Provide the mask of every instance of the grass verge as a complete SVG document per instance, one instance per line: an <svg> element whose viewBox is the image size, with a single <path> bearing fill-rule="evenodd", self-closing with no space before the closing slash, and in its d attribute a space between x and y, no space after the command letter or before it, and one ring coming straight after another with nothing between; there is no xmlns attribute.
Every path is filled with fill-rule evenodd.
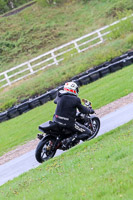
<svg viewBox="0 0 133 200"><path fill-rule="evenodd" d="M37 3L34 5L13 16L6 18L0 18L0 34L1 32L0 41L0 73L45 52L81 36L92 31L102 27L115 21L116 19L131 15L133 8L132 0L117 0L119 1L113 0L110 2L105 0L101 1L94 0L81 2L83 1L69 0L59 6L55 5L46 7L42 7ZM70 51L65 57L65 61L58 68L54 66L42 72L21 81L5 89L0 89L0 111L3 111L25 99L43 93L49 89L54 87L71 78L75 75L82 72L87 69L102 63L122 54L123 53L133 48L132 20L130 19L120 23L117 28L109 37L106 43L98 47L76 56L70 59ZM55 77L53 81L53 76Z"/></svg>
<svg viewBox="0 0 133 200"><path fill-rule="evenodd" d="M52 117L54 113L55 107L54 103L53 102L49 102L41 106L36 108L26 113L8 121L4 122L0 124L0 155L2 155L18 145L25 143L25 142L35 138L37 133L38 125L48 120L52 120ZM101 107L128 94L132 92L133 92L133 76L132 71L133 65L131 65L105 77L85 86L81 87L80 90L79 97L82 98L86 98L92 101L93 108L96 109Z"/></svg>
<svg viewBox="0 0 133 200"><path fill-rule="evenodd" d="M104 0L102 1L92 0L85 3L81 1L72 0L68 0L60 6L43 7L36 3L36 4L32 6L13 16L8 17L4 18L0 18L0 72L4 71L19 64L28 60L49 50L61 45L90 32L110 23L116 20L119 12L125 16L128 12L132 14L133 8L132 0L116 0L108 1Z"/></svg>
<svg viewBox="0 0 133 200"><path fill-rule="evenodd" d="M13 200L17 199L36 200L40 199L55 200L84 200L88 199L103 200L121 200L131 200L133 195L133 167L132 169L133 161L133 121L130 122L106 134L92 140L93 141L86 142L73 148L60 156L52 159L43 164L36 169L31 170L24 174L0 187L0 199L2 200L6 199Z"/></svg>
<svg viewBox="0 0 133 200"><path fill-rule="evenodd" d="M125 52L133 47L133 34L128 34L123 38L119 38L114 41L114 40L109 43L105 43L99 46L95 49L95 48L90 51L85 52L74 56L70 59L66 57L65 63L58 66L54 66L47 69L37 74L19 82L9 87L0 90L0 111L7 109L13 105L19 103L20 101L30 97L33 96L41 94L45 92L50 88L54 88L59 85L63 82L84 71L92 67L102 63L106 61L108 61L117 56L120 56L122 53L122 51Z"/></svg>

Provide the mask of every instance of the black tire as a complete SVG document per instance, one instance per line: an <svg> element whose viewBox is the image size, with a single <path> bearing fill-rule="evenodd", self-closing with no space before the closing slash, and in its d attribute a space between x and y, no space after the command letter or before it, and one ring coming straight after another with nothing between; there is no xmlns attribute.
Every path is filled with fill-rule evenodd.
<svg viewBox="0 0 133 200"><path fill-rule="evenodd" d="M98 133L100 128L100 121L98 117L94 117L93 119L92 117L92 126L93 126L91 138L90 136L88 140L90 140L94 138L94 136L95 138Z"/></svg>
<svg viewBox="0 0 133 200"><path fill-rule="evenodd" d="M57 140L53 137L48 137L48 138L41 140L38 145L36 149L35 156L36 160L40 163L44 162L51 158L55 155L56 151L56 149L53 150L52 148L56 141ZM45 154L45 158L44 156Z"/></svg>

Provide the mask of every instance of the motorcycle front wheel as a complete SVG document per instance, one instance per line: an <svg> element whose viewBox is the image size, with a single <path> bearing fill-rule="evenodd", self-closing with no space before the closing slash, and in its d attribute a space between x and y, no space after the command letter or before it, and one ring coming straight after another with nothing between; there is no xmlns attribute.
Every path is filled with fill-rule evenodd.
<svg viewBox="0 0 133 200"><path fill-rule="evenodd" d="M35 156L36 160L40 163L44 162L51 158L55 155L56 151L56 149L53 149L54 143L55 145L56 139L53 137L49 137L45 139L40 141L36 149Z"/></svg>
<svg viewBox="0 0 133 200"><path fill-rule="evenodd" d="M97 136L95 135L97 135L100 128L100 121L98 117L96 117L92 118L92 120L91 127L88 127L92 130L92 134L90 138L89 136L89 140L93 139L93 138Z"/></svg>

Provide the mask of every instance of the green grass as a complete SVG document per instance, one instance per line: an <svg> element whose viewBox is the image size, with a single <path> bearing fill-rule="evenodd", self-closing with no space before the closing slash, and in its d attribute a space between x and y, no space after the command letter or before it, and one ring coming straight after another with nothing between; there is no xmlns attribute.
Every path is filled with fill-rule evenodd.
<svg viewBox="0 0 133 200"><path fill-rule="evenodd" d="M96 200L121 200L132 200L133 194L133 156L133 121L132 121L104 135L79 145L75 147L58 157L56 157L48 161L37 168L29 171L0 187L0 199L3 200L7 199L9 200L13 199L40 200L44 199L51 200L89 200L87 199Z"/></svg>
<svg viewBox="0 0 133 200"><path fill-rule="evenodd" d="M92 67L102 63L106 61L108 61L117 56L120 56L122 53L122 49L124 53L125 52L133 47L133 34L128 34L123 38L125 39L121 38L114 40L99 46L95 49L95 48L90 51L85 52L74 56L70 58L66 58L65 62L61 64L58 66L54 66L49 68L45 70L41 73L41 72L36 75L30 77L14 84L10 87L5 88L0 90L0 111L2 111L10 107L14 104L15 104L19 103L22 99L31 98L29 97L41 94L45 92L50 88L54 88L59 85L63 82L70 79L71 78L75 75L80 73Z"/></svg>
<svg viewBox="0 0 133 200"><path fill-rule="evenodd" d="M18 117L2 123L0 125L0 155L2 155L18 145L25 143L25 142L35 138L38 131L38 125L48 120L51 120L55 110L55 106L53 102L49 102L41 106L36 108ZM80 90L79 97L81 98L85 98L89 99L92 103L94 109L96 109L130 93L133 92L133 72L132 74L133 65L131 65L121 70L116 72L85 86L81 87Z"/></svg>
<svg viewBox="0 0 133 200"><path fill-rule="evenodd" d="M0 72L4 71L16 65L26 61L49 50L72 40L90 32L110 23L116 20L119 12L122 14L133 11L133 7L132 0L116 0L108 1L104 0L100 1L95 0L84 3L81 1L76 1L67 0L66 3L60 6L42 7L37 3L30 7L13 16L8 17L4 18L0 18L0 60L1 58L0 67ZM105 10L105 12L102 11Z"/></svg>
<svg viewBox="0 0 133 200"><path fill-rule="evenodd" d="M101 0L103 1L92 0L85 3L81 1L74 1L67 0L66 3L59 6L45 7L41 7L38 3L13 16L4 18L0 18L0 68L0 72L7 70L16 65L26 61L49 50L72 40L115 21L116 19L124 17L131 14L133 10L132 0L122 0L124 1L116 0L109 1ZM75 55L71 60L69 54L66 55L65 60L58 67L54 66L37 74L14 84L10 87L0 90L0 111L7 109L15 104L19 103L21 100L46 92L47 90L56 86L89 68L93 67L106 61L108 61L115 57L120 55L133 48L133 42L132 25L129 20L120 26L119 29L111 34L109 39L102 45L80 54ZM55 77L53 81L53 76Z"/></svg>

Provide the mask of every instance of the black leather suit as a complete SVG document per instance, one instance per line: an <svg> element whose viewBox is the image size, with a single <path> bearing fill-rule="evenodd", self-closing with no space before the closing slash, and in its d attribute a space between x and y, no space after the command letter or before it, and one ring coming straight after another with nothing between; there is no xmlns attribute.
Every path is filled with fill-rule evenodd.
<svg viewBox="0 0 133 200"><path fill-rule="evenodd" d="M86 108L86 107L81 104L81 99L76 96L67 92L63 91L59 91L59 92L55 100L54 101L55 104L57 104L56 110L55 112L54 121L62 126L64 126L73 131L79 133L78 138L78 139L83 140L87 139L91 134L91 131L85 126L75 121L77 109L82 113L85 114L93 113L94 112L93 109Z"/></svg>

